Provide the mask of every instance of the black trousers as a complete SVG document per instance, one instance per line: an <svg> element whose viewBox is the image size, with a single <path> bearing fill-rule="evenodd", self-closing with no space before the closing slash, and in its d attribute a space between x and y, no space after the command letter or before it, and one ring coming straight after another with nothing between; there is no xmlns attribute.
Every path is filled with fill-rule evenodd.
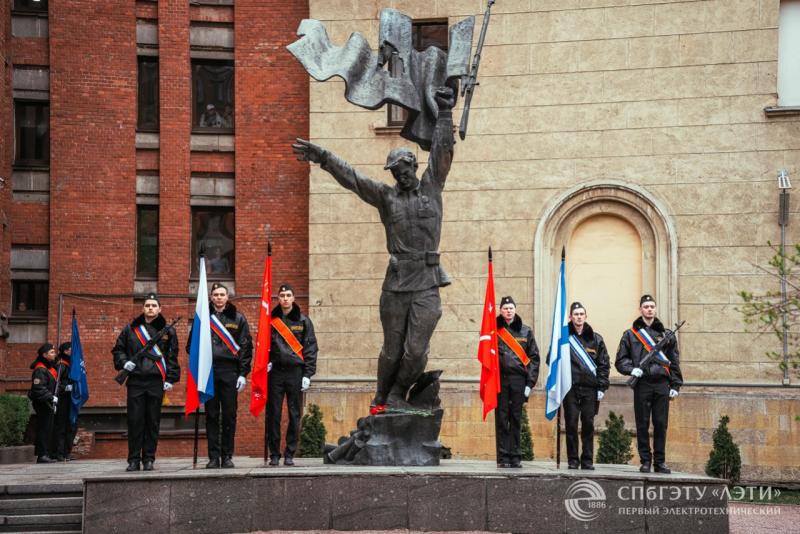
<svg viewBox="0 0 800 534"><path fill-rule="evenodd" d="M130 377L127 383L127 418L129 451L128 456L128 461L154 461L158 442L162 401L164 393L162 380L158 377L146 378L138 378Z"/></svg>
<svg viewBox="0 0 800 534"><path fill-rule="evenodd" d="M224 366L214 366L213 370L214 376L214 397L209 401L205 403L206 419L206 427L208 443L208 455L210 459L233 457L238 405L238 393L236 389L236 383L239 375L236 367Z"/></svg>
<svg viewBox="0 0 800 534"><path fill-rule="evenodd" d="M50 457L67 457L70 453L73 445L73 441L78 427L71 425L69 418L71 407L71 392L64 392L59 395L58 408L55 417L53 436L53 442Z"/></svg>
<svg viewBox="0 0 800 534"><path fill-rule="evenodd" d="M525 376L513 374L501 374L501 389L498 395L498 405L495 411L496 450L498 463L518 463L521 459L520 443L522 410L526 400L524 393L527 380Z"/></svg>
<svg viewBox="0 0 800 534"><path fill-rule="evenodd" d="M573 386L566 395L563 402L566 432L566 439L568 462L573 463L579 462L584 466L593 465L593 448L594 420L597 404L597 389L593 387ZM579 419L581 426L580 438L582 443L582 452L579 458L578 427Z"/></svg>
<svg viewBox="0 0 800 534"><path fill-rule="evenodd" d="M656 464L665 463L665 451L669 406L669 384L667 380L662 380L655 382L640 380L634 391L634 405L637 439L637 445L641 463L652 462ZM651 418L653 426L653 449L651 454L649 434L649 429Z"/></svg>
<svg viewBox="0 0 800 534"><path fill-rule="evenodd" d="M48 455L49 447L53 425L54 415L52 411L52 405L45 401L34 401L33 405L36 415L35 455L38 457Z"/></svg>
<svg viewBox="0 0 800 534"><path fill-rule="evenodd" d="M281 455L280 447L281 439L281 423L283 399L286 398L289 419L286 436L286 447L284 453L284 457L293 457L297 448L302 404L302 395L301 391L303 372L303 366L274 369L268 374L268 397L267 410L268 442L269 454L273 457Z"/></svg>

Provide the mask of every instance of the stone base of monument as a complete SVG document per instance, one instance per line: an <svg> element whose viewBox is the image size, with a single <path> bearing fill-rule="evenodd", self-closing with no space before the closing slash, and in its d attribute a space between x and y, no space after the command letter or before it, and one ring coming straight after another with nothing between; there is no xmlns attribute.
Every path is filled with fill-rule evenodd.
<svg viewBox="0 0 800 534"><path fill-rule="evenodd" d="M389 405L380 413L363 417L358 420L356 428L349 435L340 438L337 445L327 444L324 449L324 463L329 464L383 466L438 466L442 447L438 439L441 427L443 412L438 394L440 386L439 379L443 371L435 370L423 373L411 388L405 398L396 405Z"/></svg>
<svg viewBox="0 0 800 534"><path fill-rule="evenodd" d="M498 469L493 462L445 460L437 467L384 467L323 464L320 459L296 459L297 467L267 468L261 459L235 457L236 469L191 469L191 459L159 459L153 472L124 473L125 461L105 462L108 467L95 467L85 479L84 532L121 533L241 533L258 531L351 530L475 531L556 533L571 532L677 532L728 533L728 497L724 481L706 476L675 472L671 475L642 474L632 465L596 465L596 471L557 469L553 461L523 462L523 469Z"/></svg>

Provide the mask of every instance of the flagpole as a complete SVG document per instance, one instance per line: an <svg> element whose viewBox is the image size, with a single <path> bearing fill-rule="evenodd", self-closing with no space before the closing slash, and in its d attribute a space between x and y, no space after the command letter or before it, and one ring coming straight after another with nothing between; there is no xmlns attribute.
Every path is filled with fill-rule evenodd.
<svg viewBox="0 0 800 534"><path fill-rule="evenodd" d="M561 454L560 447L561 425L561 410L560 406L559 406L556 418L557 418L557 422L556 445L556 455L557 469L560 469L560 460Z"/></svg>
<svg viewBox="0 0 800 534"><path fill-rule="evenodd" d="M266 467L268 460L268 411L264 415L264 431L263 454L263 460ZM271 229L269 224L267 224L266 229L268 245L268 262L272 255ZM270 278L269 285L271 293L271 268L268 274ZM269 300L268 307L271 306L271 295L266 296ZM264 326L271 329L272 326L266 325ZM268 383L268 374L267 376L267 385ZM269 366L269 362L267 362L267 366ZM267 354L267 359L270 357Z"/></svg>
<svg viewBox="0 0 800 534"><path fill-rule="evenodd" d="M193 469L197 468L199 437L199 404L195 411L195 424L194 429L193 452ZM205 247L202 241L199 246L199 263L205 263ZM197 299L201 298L201 288L204 293L207 292L207 288L202 288L198 287Z"/></svg>

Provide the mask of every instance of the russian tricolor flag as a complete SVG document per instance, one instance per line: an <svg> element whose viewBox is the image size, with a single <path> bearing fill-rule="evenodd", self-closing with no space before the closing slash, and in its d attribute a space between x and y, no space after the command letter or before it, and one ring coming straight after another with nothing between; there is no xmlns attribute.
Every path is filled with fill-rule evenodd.
<svg viewBox="0 0 800 534"><path fill-rule="evenodd" d="M189 357L189 367L185 407L185 412L187 416L198 409L201 403L205 403L214 396L214 389L209 302L207 294L207 281L205 263L205 257L200 255L200 272L195 314L193 319Z"/></svg>

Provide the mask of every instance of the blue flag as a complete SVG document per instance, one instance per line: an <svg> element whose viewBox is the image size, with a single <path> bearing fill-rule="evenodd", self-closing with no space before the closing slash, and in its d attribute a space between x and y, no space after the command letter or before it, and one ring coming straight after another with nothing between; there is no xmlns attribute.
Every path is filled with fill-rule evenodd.
<svg viewBox="0 0 800 534"><path fill-rule="evenodd" d="M76 424L80 408L85 404L89 397L87 377L84 356L80 339L77 320L73 311L71 342L71 363L69 377L72 383L70 418L70 422L73 426Z"/></svg>
<svg viewBox="0 0 800 534"><path fill-rule="evenodd" d="M565 263L563 252L559 276L559 281L554 308L549 355L549 373L545 389L546 393L546 419L551 420L555 417L564 398L571 387L571 368L568 321L568 314L566 302Z"/></svg>

